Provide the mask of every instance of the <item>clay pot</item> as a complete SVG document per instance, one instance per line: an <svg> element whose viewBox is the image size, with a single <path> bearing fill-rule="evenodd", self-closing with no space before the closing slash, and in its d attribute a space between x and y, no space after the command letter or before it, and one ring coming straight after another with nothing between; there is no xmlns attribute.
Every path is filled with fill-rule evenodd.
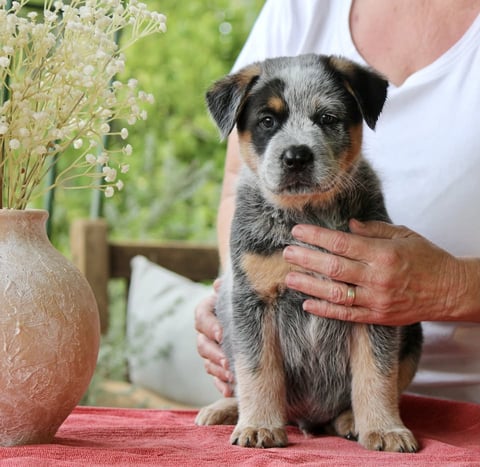
<svg viewBox="0 0 480 467"><path fill-rule="evenodd" d="M46 234L45 225L49 213L41 210L11 210L1 209L0 217L0 446L8 446L51 442L58 428L78 403L88 386L95 368L99 345L100 331L97 305L90 287L78 269L52 246Z"/></svg>

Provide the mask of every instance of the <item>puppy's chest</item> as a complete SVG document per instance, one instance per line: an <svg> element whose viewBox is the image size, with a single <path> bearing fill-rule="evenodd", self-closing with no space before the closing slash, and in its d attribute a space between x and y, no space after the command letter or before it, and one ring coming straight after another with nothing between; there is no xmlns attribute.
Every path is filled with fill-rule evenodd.
<svg viewBox="0 0 480 467"><path fill-rule="evenodd" d="M248 288L256 293L264 302L273 303L280 299L287 291L285 284L285 278L289 272L296 271L315 274L298 266L287 263L283 257L283 249L289 245L301 245L310 249L315 249L310 245L304 244L294 239L291 233L292 229L296 224L305 223L325 226L331 228L339 228L338 224L333 225L336 220L331 218L326 220L310 214L302 213L289 214L279 211L265 209L259 211L254 215L248 215L236 212L239 216L233 226L237 233L232 238L232 245L235 252L232 261L236 274L237 280L245 281ZM301 294L296 294L299 300ZM343 224L341 228L347 228Z"/></svg>
<svg viewBox="0 0 480 467"><path fill-rule="evenodd" d="M302 243L295 240L290 232L296 224L311 224L335 230L348 230L348 219L338 210L334 208L325 211L306 208L302 211L288 211L277 209L259 202L255 203L249 200L251 202L240 202L236 209L232 231L232 246L238 251L249 251L265 255L272 253L289 245ZM307 247L312 246L302 244Z"/></svg>

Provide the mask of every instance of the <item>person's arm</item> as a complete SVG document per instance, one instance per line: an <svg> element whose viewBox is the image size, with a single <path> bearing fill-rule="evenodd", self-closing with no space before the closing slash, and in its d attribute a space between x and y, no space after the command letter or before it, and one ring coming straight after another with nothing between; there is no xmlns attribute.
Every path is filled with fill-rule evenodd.
<svg viewBox="0 0 480 467"><path fill-rule="evenodd" d="M237 134L235 128L229 136L228 140L226 158L222 188L221 197L219 205L217 221L217 227L218 247L222 269L224 270L229 260L229 243L231 223L234 211L237 179L241 164Z"/></svg>
<svg viewBox="0 0 480 467"><path fill-rule="evenodd" d="M216 292L219 286L219 280L214 285L215 293L198 304L195 311L195 327L197 331L197 349L199 354L204 360L206 371L213 376L215 385L224 396L229 398L233 393L232 386L233 376L229 369L229 363L220 346L222 339L222 328L214 313L214 309L217 297ZM222 270L227 267L229 260L229 244L230 230L235 204L236 183L241 164L237 139L235 129L228 138L226 162L217 222L218 246Z"/></svg>
<svg viewBox="0 0 480 467"><path fill-rule="evenodd" d="M316 251L298 246L289 246L283 251L286 261L333 280L329 280L298 272L288 273L285 285L313 297L304 302L304 310L320 316L350 321L389 325L402 325L422 321L463 321L480 322L480 259L466 258L457 258L407 228L379 222L361 223L353 220L350 224L351 233L334 231L310 225L295 226L292 233L298 240L325 249ZM354 301L347 300L348 290L354 288ZM349 301L351 306L344 306Z"/></svg>

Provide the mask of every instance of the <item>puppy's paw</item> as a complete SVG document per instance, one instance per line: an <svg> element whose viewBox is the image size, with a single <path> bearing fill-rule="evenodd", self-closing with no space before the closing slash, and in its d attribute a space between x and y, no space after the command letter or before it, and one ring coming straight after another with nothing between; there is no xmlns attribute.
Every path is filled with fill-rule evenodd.
<svg viewBox="0 0 480 467"><path fill-rule="evenodd" d="M355 427L355 422L353 413L351 409L348 409L343 412L334 419L327 427L327 432L350 440L358 440L358 433Z"/></svg>
<svg viewBox="0 0 480 467"><path fill-rule="evenodd" d="M235 398L223 398L201 409L197 415L195 421L196 425L235 425L238 420L238 406Z"/></svg>
<svg viewBox="0 0 480 467"><path fill-rule="evenodd" d="M418 443L410 430L404 427L399 427L389 430L375 431L371 431L364 434L360 434L359 443L363 445L367 449L379 451L400 452L413 453L418 451L419 447Z"/></svg>
<svg viewBox="0 0 480 467"><path fill-rule="evenodd" d="M286 430L282 427L253 427L249 426L245 427L239 427L237 426L232 434L230 439L231 443L237 445L245 447L267 448L278 447L283 447L287 445L288 441Z"/></svg>

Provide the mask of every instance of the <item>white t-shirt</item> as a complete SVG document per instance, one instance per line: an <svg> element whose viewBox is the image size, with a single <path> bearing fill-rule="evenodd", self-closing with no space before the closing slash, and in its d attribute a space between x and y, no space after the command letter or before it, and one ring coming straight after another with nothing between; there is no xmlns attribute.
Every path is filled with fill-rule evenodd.
<svg viewBox="0 0 480 467"><path fill-rule="evenodd" d="M401 86L390 85L386 104L374 132L364 126L364 154L377 171L382 181L388 211L394 223L405 225L457 256L480 256L480 159L480 14L460 40L433 63L413 74ZM342 55L362 64L367 65L353 43L349 28L350 0L267 0L245 45L234 66L234 70L255 61L277 56L290 56L306 53L317 53ZM423 323L425 342L419 371L411 387L411 391L435 396L480 402L480 323Z"/></svg>

